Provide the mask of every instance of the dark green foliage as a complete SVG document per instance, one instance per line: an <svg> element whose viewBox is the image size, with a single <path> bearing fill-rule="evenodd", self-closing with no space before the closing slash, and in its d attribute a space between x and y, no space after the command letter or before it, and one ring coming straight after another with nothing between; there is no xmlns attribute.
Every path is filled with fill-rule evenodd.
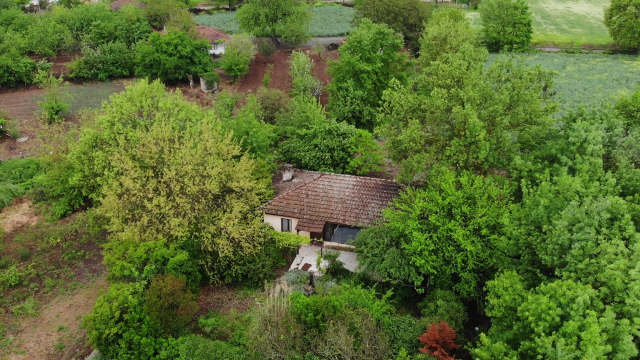
<svg viewBox="0 0 640 360"><path fill-rule="evenodd" d="M33 74L36 69L36 63L27 57L9 53L7 54L0 55L0 86L6 86L13 87L21 85L29 85L33 80Z"/></svg>
<svg viewBox="0 0 640 360"><path fill-rule="evenodd" d="M85 317L84 324L87 330L87 335L91 344L99 349L101 353L109 358L137 360L152 359L172 346L176 341L170 338L166 339L162 336L162 332L145 313L144 289L141 283L134 284L112 284L108 291L97 300L92 313Z"/></svg>
<svg viewBox="0 0 640 360"><path fill-rule="evenodd" d="M208 53L210 46L209 42L205 40L195 40L185 33L177 31L170 31L166 34L154 33L150 35L147 41L139 43L136 49L136 61L135 72L136 76L151 78L158 78L164 81L175 80L183 80L187 79L189 75L196 76L196 75L212 71L213 65L211 58Z"/></svg>
<svg viewBox="0 0 640 360"><path fill-rule="evenodd" d="M90 79L104 81L110 78L128 77L133 73L134 65L134 55L130 49L123 43L107 43L94 49L87 47L82 49L82 58L76 58L74 62L70 65L71 73L70 77L81 79Z"/></svg>
<svg viewBox="0 0 640 360"><path fill-rule="evenodd" d="M175 0L151 0L147 2L147 6L143 9L147 17L149 24L156 29L160 30L169 22L172 13L178 12L179 10L183 8L183 4Z"/></svg>
<svg viewBox="0 0 640 360"><path fill-rule="evenodd" d="M33 187L35 179L42 171L40 160L29 158L20 160L8 160L0 163L0 208L10 205L14 198L22 195Z"/></svg>
<svg viewBox="0 0 640 360"><path fill-rule="evenodd" d="M527 49L531 40L533 32L532 25L532 19L527 2L524 0L485 0L479 5L479 10L482 21L484 40L488 49L492 52L509 51L521 51Z"/></svg>
<svg viewBox="0 0 640 360"><path fill-rule="evenodd" d="M184 278L176 277L171 274L157 275L151 282L145 294L145 312L164 333L167 338L171 335L175 335L188 323L198 310L195 297L187 287Z"/></svg>
<svg viewBox="0 0 640 360"><path fill-rule="evenodd" d="M419 304L425 322L430 324L435 323L439 323L443 321L450 325L456 332L460 333L463 329L464 324L467 320L467 315L466 308L457 295L451 291L441 290L437 290L428 294L424 301Z"/></svg>
<svg viewBox="0 0 640 360"><path fill-rule="evenodd" d="M624 97L618 101L618 102L615 106L615 110L619 113L622 119L625 124L626 129L629 129L633 127L640 127L640 88L628 97Z"/></svg>
<svg viewBox="0 0 640 360"><path fill-rule="evenodd" d="M425 2L418 0L356 0L354 21L357 22L366 17L375 23L386 24L390 28L403 35L405 44L414 54L418 52L420 48L419 40L424 30L424 25L427 21L431 13L431 7Z"/></svg>
<svg viewBox="0 0 640 360"><path fill-rule="evenodd" d="M16 8L16 2L13 0L0 0L0 11Z"/></svg>
<svg viewBox="0 0 640 360"><path fill-rule="evenodd" d="M402 39L384 24L375 24L364 18L356 30L350 34L346 43L339 48L340 54L339 61L329 62L329 73L332 77L332 81L327 89L330 95L328 106L333 117L340 121L344 121L357 127L372 131L375 126L375 114L382 98L382 94L389 86L391 79L406 80L406 60L404 55L399 52L403 46Z"/></svg>
<svg viewBox="0 0 640 360"><path fill-rule="evenodd" d="M285 92L277 89L269 89L261 86L257 93L257 99L260 109L260 113L263 121L269 124L274 124L277 117L282 115L286 110L289 105L289 98Z"/></svg>
<svg viewBox="0 0 640 360"><path fill-rule="evenodd" d="M604 23L608 28L610 36L618 44L629 48L636 49L640 47L640 34L638 30L640 23L637 16L637 10L640 6L640 1L636 0L612 0L609 8L605 10L604 19Z"/></svg>

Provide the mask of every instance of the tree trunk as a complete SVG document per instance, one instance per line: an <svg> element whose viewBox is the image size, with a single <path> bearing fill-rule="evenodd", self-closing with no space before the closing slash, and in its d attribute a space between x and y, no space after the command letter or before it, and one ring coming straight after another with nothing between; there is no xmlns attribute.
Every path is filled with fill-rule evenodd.
<svg viewBox="0 0 640 360"><path fill-rule="evenodd" d="M276 34L274 32L271 36L271 38L273 42L276 47L280 45L280 43L278 39Z"/></svg>

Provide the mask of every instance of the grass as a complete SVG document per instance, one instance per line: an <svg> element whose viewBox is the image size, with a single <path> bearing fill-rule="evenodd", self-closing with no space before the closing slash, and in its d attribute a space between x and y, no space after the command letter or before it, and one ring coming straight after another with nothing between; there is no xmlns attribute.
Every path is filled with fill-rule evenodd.
<svg viewBox="0 0 640 360"><path fill-rule="evenodd" d="M313 37L318 37L341 36L348 34L352 30L351 23L354 12L352 8L341 6L324 6L322 7L315 7L311 8L313 16L310 23L310 32ZM200 25L208 26L219 29L227 33L232 34L241 32L234 12L227 12L208 15L201 15L195 16L195 21Z"/></svg>
<svg viewBox="0 0 640 360"><path fill-rule="evenodd" d="M541 53L537 54L525 54L515 55L529 65L539 65L545 68L556 72L555 84L556 98L560 104L561 111L581 106L599 105L603 102L614 102L622 96L626 96L637 89L640 84L640 62L637 56L621 55L589 54ZM490 55L490 62L500 55Z"/></svg>
<svg viewBox="0 0 640 360"><path fill-rule="evenodd" d="M533 19L533 44L538 45L563 45L572 44L576 46L590 44L603 46L613 43L603 22L605 9L609 7L611 0L528 0ZM481 24L479 12L470 10L466 13L475 27L480 28Z"/></svg>

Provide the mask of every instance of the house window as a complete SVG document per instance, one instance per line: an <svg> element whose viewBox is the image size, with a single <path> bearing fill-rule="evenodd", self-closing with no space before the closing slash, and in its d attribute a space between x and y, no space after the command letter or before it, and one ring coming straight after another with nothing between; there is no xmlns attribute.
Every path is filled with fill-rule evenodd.
<svg viewBox="0 0 640 360"><path fill-rule="evenodd" d="M282 218L281 221L281 232L290 232L292 231L291 226L291 219Z"/></svg>

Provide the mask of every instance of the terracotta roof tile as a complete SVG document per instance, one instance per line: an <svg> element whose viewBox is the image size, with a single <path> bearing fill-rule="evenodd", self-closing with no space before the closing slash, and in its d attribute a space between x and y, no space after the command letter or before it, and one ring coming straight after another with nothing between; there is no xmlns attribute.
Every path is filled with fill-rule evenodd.
<svg viewBox="0 0 640 360"><path fill-rule="evenodd" d="M389 202L398 196L402 188L399 184L389 180L365 177L295 170L294 180L287 182L281 182L282 174L274 177L274 186L276 190L276 197L263 207L264 213L300 219L295 229L313 232L320 232L325 222L350 226L363 227L374 225L384 208L388 207Z"/></svg>
<svg viewBox="0 0 640 360"><path fill-rule="evenodd" d="M197 25L196 28L202 39L205 39L212 43L221 40L225 40L230 39L230 36L218 29L213 28L206 26L201 25Z"/></svg>

